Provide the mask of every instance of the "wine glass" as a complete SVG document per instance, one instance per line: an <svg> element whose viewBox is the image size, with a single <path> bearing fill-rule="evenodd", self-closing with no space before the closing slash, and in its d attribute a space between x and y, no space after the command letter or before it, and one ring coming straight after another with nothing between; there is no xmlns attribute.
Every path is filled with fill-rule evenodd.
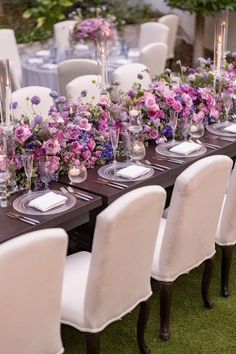
<svg viewBox="0 0 236 354"><path fill-rule="evenodd" d="M131 132L129 130L124 130L121 135L123 146L124 152L128 160L128 162L131 162L132 145Z"/></svg>
<svg viewBox="0 0 236 354"><path fill-rule="evenodd" d="M175 144L176 140L175 139L175 135L177 124L178 114L179 113L174 110L170 110L169 120L169 124L172 130L172 144Z"/></svg>
<svg viewBox="0 0 236 354"><path fill-rule="evenodd" d="M117 149L119 138L119 136L120 128L114 126L109 128L111 143L113 151L113 163L116 164L117 162L116 157Z"/></svg>
<svg viewBox="0 0 236 354"><path fill-rule="evenodd" d="M185 117L184 119L183 117L182 125L183 133L184 141L188 141L189 134L191 137L191 132L192 118L190 117Z"/></svg>
<svg viewBox="0 0 236 354"><path fill-rule="evenodd" d="M230 95L226 93L223 97L223 102L225 113L225 119L226 123L228 122L229 114L230 111L232 106L232 99L231 95Z"/></svg>
<svg viewBox="0 0 236 354"><path fill-rule="evenodd" d="M27 193L31 193L31 182L33 167L33 153L31 152L25 152L25 154L21 156L22 161L26 177L27 177L28 183L28 189Z"/></svg>
<svg viewBox="0 0 236 354"><path fill-rule="evenodd" d="M51 190L49 188L49 183L52 177L53 171L52 173L51 167L51 163L47 156L43 156L39 158L38 163L39 172L41 181L45 184L45 190L47 191Z"/></svg>
<svg viewBox="0 0 236 354"><path fill-rule="evenodd" d="M7 181L9 177L8 167L7 160L7 155L5 154L0 154L0 207L6 207L10 204L9 203L7 199Z"/></svg>

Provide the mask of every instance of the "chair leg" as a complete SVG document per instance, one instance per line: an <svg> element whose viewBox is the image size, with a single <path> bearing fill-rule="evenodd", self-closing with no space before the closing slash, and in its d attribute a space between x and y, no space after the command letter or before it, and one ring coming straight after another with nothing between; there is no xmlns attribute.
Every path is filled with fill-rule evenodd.
<svg viewBox="0 0 236 354"><path fill-rule="evenodd" d="M174 282L159 282L160 288L160 332L159 337L164 341L165 341L169 340L170 336L170 327L169 323L170 317L171 302L172 298L172 294Z"/></svg>
<svg viewBox="0 0 236 354"><path fill-rule="evenodd" d="M201 294L203 302L205 307L211 309L213 306L213 301L210 299L209 292L210 283L212 278L213 273L214 261L214 256L211 258L206 260L205 263L202 280L201 289Z"/></svg>
<svg viewBox="0 0 236 354"><path fill-rule="evenodd" d="M100 333L85 333L86 339L86 353L89 354L99 354L99 345Z"/></svg>
<svg viewBox="0 0 236 354"><path fill-rule="evenodd" d="M222 297L228 297L229 295L229 288L228 283L229 273L231 265L232 255L233 250L233 246L221 246L222 257L221 260L221 289L220 293Z"/></svg>
<svg viewBox="0 0 236 354"><path fill-rule="evenodd" d="M151 353L150 350L145 343L145 332L149 317L150 309L150 303L148 299L147 301L143 302L140 303L140 308L137 326L137 338L139 349L141 354L147 354Z"/></svg>

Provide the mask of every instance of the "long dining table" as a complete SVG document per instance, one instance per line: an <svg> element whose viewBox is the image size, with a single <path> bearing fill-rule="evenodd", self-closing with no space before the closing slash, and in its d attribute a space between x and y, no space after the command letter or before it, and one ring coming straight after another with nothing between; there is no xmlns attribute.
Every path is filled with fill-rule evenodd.
<svg viewBox="0 0 236 354"><path fill-rule="evenodd" d="M77 200L76 205L70 209L62 213L38 216L37 217L41 224L35 226L29 225L16 219L11 219L5 215L9 211L14 211L12 204L6 208L0 208L0 243L30 231L51 227L61 227L68 231L86 223L90 224L90 231L93 230L97 214L120 196L130 191L142 186L156 184L163 186L166 189L173 186L179 174L194 162L201 158L217 154L227 155L233 159L236 155L236 141L232 142L218 139L218 137L210 133L206 132L200 141L220 146L214 149L210 148L201 156L180 158L185 161L181 165L168 161L162 156L155 152L155 146L151 144L147 149L146 157L152 164L159 163L171 169L163 171L155 170L152 176L142 180L136 181L126 181L127 188L120 190L107 185L97 183L99 167L89 169L86 181L78 184L73 184L73 188L87 193L94 198L89 201ZM69 180L67 176L62 176L58 183L51 184L51 189L59 190L61 186L65 186L70 184ZM19 195L15 194L10 197L10 203Z"/></svg>

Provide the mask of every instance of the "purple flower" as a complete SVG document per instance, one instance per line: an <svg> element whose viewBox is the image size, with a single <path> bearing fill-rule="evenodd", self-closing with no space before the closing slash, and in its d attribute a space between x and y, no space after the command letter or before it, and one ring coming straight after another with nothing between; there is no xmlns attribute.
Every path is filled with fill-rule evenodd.
<svg viewBox="0 0 236 354"><path fill-rule="evenodd" d="M65 96L61 96L58 98L58 102L61 103L66 103L66 97Z"/></svg>
<svg viewBox="0 0 236 354"><path fill-rule="evenodd" d="M18 106L18 102L13 102L12 105L12 109L16 109Z"/></svg>
<svg viewBox="0 0 236 354"><path fill-rule="evenodd" d="M137 77L139 80L143 80L143 76L140 72L138 75L137 73Z"/></svg>
<svg viewBox="0 0 236 354"><path fill-rule="evenodd" d="M127 93L127 94L131 99L135 98L136 94L136 91L132 90L129 90Z"/></svg>
<svg viewBox="0 0 236 354"><path fill-rule="evenodd" d="M58 98L58 93L55 91L51 91L49 95L51 96L49 97L52 97L54 99Z"/></svg>
<svg viewBox="0 0 236 354"><path fill-rule="evenodd" d="M86 90L82 90L81 93L81 97L86 97L87 95L87 91Z"/></svg>
<svg viewBox="0 0 236 354"><path fill-rule="evenodd" d="M42 124L43 122L43 117L40 115L36 115L35 118L35 123L38 124Z"/></svg>
<svg viewBox="0 0 236 354"><path fill-rule="evenodd" d="M38 96L33 96L31 99L32 106L33 105L38 105L41 101L40 97Z"/></svg>

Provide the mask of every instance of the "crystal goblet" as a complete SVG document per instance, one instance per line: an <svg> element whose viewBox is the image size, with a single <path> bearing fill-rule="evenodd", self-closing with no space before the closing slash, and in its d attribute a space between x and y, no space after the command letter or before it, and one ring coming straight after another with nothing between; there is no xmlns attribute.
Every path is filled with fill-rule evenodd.
<svg viewBox="0 0 236 354"><path fill-rule="evenodd" d="M33 167L33 162L34 156L32 152L25 152L23 156L22 154L21 157L25 173L26 176L28 181L28 189L27 193L31 193L31 182Z"/></svg>

